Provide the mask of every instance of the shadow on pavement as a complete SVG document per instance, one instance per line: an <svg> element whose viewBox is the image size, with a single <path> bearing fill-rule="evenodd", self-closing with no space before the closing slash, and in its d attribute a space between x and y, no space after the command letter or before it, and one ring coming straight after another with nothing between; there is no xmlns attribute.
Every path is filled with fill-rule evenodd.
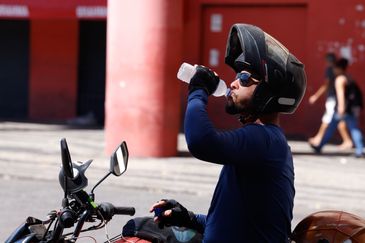
<svg viewBox="0 0 365 243"><path fill-rule="evenodd" d="M329 157L333 157L348 156L352 156L353 153L349 152L327 152L317 153L310 151L292 151L292 154L295 155L303 155L312 156Z"/></svg>

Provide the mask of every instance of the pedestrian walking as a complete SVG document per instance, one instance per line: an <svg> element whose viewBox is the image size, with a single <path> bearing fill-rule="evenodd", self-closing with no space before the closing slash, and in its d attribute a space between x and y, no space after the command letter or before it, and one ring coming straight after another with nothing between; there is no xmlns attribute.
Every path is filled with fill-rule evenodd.
<svg viewBox="0 0 365 243"><path fill-rule="evenodd" d="M355 145L355 157L363 157L363 137L361 132L358 126L358 117L360 110L362 107L362 95L357 86L354 80L348 75L347 70L348 64L348 60L344 58L341 58L335 62L334 70L336 77L335 82L336 98L337 100L336 111L331 120L327 128L321 141L318 146L310 144L316 153L320 153L323 147L331 138L337 126L340 121L345 121L347 127L350 131L351 136L353 141ZM354 92L353 90L359 90Z"/></svg>
<svg viewBox="0 0 365 243"><path fill-rule="evenodd" d="M333 53L327 53L325 57L326 61L325 77L325 81L315 93L309 97L309 102L311 105L315 104L320 97L326 93L325 111L322 117L322 122L315 136L311 137L308 141L311 145L318 146L335 112L336 102L335 77L334 70L334 65L336 61L336 55ZM342 139L342 143L340 144L339 148L344 150L347 149L352 148L353 144L350 136L347 129L345 122L341 120L338 124L337 129Z"/></svg>

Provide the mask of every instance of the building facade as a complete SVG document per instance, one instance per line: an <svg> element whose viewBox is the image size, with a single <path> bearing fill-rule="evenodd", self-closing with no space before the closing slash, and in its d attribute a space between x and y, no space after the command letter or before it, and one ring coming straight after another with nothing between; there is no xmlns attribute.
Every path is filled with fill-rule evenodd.
<svg viewBox="0 0 365 243"><path fill-rule="evenodd" d="M0 93L0 119L27 119L39 121L61 121L93 111L101 124L104 116L105 83L106 21L107 10L105 1L37 1L28 0L22 1L0 1L0 29L1 33L0 42L0 71L0 82L2 86Z"/></svg>
<svg viewBox="0 0 365 243"><path fill-rule="evenodd" d="M106 70L108 15L109 2L105 0L0 0L0 84L0 119L26 119L38 121L62 121L90 113L94 114L99 124L103 124L105 116L109 111L105 109L107 78L109 74ZM365 64L365 3L359 0L230 0L175 0L178 4L167 4L168 0L144 0L139 3L135 2L136 8L144 8L146 2L162 5L161 14L172 9L181 12L182 33L181 42L177 46L165 45L170 48L181 48L181 55L177 57L180 62L199 63L213 68L228 84L235 76L224 62L227 35L231 25L239 22L257 25L280 41L305 64L308 80L307 91L301 106L293 116L283 115L281 122L285 132L289 135L305 138L314 134L321 121L321 116L324 110L324 98L312 107L308 102L308 97L316 91L324 80L324 55L328 52L333 52L350 60L349 72L359 83L361 88L365 91L365 75L363 71ZM209 112L217 128L232 128L240 126L237 120L224 114L224 98L211 98ZM186 96L186 85L180 83L180 107L177 113L181 127ZM360 126L364 128L362 117ZM167 31L165 35L174 35ZM178 82L175 78L172 82Z"/></svg>

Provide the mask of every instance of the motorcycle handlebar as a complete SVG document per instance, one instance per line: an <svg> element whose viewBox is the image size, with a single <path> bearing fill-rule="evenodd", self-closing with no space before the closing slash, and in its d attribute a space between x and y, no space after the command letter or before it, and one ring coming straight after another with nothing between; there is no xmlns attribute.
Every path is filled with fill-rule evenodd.
<svg viewBox="0 0 365 243"><path fill-rule="evenodd" d="M120 215L128 215L133 216L135 213L135 208L133 207L116 207L110 203L106 202L99 204L99 208L105 220L110 220L113 216L117 214Z"/></svg>
<svg viewBox="0 0 365 243"><path fill-rule="evenodd" d="M124 215L128 215L133 216L135 213L135 208L133 207L114 207L114 214Z"/></svg>

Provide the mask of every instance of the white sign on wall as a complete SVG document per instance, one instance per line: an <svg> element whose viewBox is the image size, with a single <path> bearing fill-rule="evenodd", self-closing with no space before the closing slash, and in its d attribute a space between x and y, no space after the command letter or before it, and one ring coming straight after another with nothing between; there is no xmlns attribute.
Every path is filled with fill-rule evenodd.
<svg viewBox="0 0 365 243"><path fill-rule="evenodd" d="M222 18L223 20L222 14L212 14L211 17L211 21L210 28L212 32L221 32L222 30Z"/></svg>
<svg viewBox="0 0 365 243"><path fill-rule="evenodd" d="M29 11L28 6L24 5L16 5L0 4L0 16L3 17L29 17Z"/></svg>
<svg viewBox="0 0 365 243"><path fill-rule="evenodd" d="M76 16L79 18L106 18L107 16L107 7L103 6L77 6L76 9Z"/></svg>
<svg viewBox="0 0 365 243"><path fill-rule="evenodd" d="M217 67L219 64L219 54L220 54L218 49L212 48L214 49L210 49L209 54L209 65L212 67Z"/></svg>

